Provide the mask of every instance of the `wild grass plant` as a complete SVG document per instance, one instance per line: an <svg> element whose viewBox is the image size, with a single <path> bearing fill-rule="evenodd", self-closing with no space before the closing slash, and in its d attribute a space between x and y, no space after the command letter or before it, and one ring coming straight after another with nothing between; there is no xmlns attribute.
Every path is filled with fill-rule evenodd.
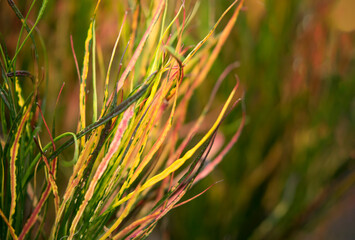
<svg viewBox="0 0 355 240"><path fill-rule="evenodd" d="M7 47L7 36L2 36L1 49L1 99L0 103L1 125L1 158L0 233L1 239L143 239L152 232L158 221L171 210L190 200L180 200L193 185L212 171L239 138L244 122L244 116L233 138L221 149L214 149L213 144L221 124L228 115L242 100L236 96L239 81L231 72L238 64L228 66L210 92L210 98L198 118L189 123L188 131L181 131L189 117L188 107L196 89L202 85L237 20L243 1L235 1L223 12L207 35L196 44L189 46L184 44L187 35L191 34L189 24L198 10L199 2L191 2L187 10L185 1L170 1L164 0L135 2L129 1L122 3L123 15L117 16L120 26L116 33L106 33L118 35L110 56L103 56L96 34L96 28L101 25L97 18L101 2L97 2L90 20L85 41L83 59L78 58L72 41L72 50L80 84L77 92L79 117L76 132L57 133L55 126L58 115L54 106L52 122L47 121L47 99L52 98L48 93L52 80L48 65L47 53L52 49L47 49L38 24L46 11L48 0L39 3L33 2L26 11L21 11L14 1L8 0L9 6L22 24L18 32L15 50L12 54ZM199 130L210 112L214 98L222 81L226 78L236 83L215 117L207 131ZM61 98L64 84L57 93L55 106L68 100ZM70 179L59 179L60 171L70 172ZM73 154L72 161L65 161L61 155L68 152ZM221 32L216 33L217 26L224 20ZM212 148L217 154L212 158L208 156ZM41 5L34 15L37 4ZM98 89L103 89L103 93L98 93ZM29 63L23 59L32 59ZM105 57L110 60L105 64Z"/></svg>

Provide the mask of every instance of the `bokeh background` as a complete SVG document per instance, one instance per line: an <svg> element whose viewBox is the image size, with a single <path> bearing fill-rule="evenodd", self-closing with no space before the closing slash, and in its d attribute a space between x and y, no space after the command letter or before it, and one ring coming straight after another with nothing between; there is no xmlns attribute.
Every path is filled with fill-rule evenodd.
<svg viewBox="0 0 355 240"><path fill-rule="evenodd" d="M191 202L172 211L159 225L150 239L318 239L354 239L355 233L355 30L355 2L351 0L291 0L283 1L261 0L245 0L244 8L232 33L208 77L208 81L196 93L195 102L191 109L195 111L203 107L215 81L227 66L236 61L241 65L234 72L241 80L240 95L245 93L246 125L239 140L215 172L195 186L185 199L192 197L216 182L222 180L203 195ZM49 1L46 12L38 27L48 52L39 57L43 60L47 58L49 87L46 102L48 107L46 119L50 123L58 91L65 81L65 86L58 107L57 132L75 131L78 114L78 82L70 45L71 34L78 59L82 59L87 28L95 1L80 0L74 1L64 0L60 1ZM128 9L132 1L113 1L103 0L98 16L97 38L102 48L103 64L107 64L123 12ZM233 1L229 0L201 0L199 10L190 27L190 35L186 40L188 44L196 44L212 27L214 22ZM0 4L0 29L10 52L15 49L20 23L8 6L6 1L2 0ZM221 130L227 143L238 127L242 111L240 106L226 121ZM216 105L223 102L235 82L233 77L223 83ZM30 1L18 1L19 10L25 12L29 9ZM191 10L196 1L186 0L187 11ZM57 178L65 178L70 174L62 171ZM31 68L31 58L22 64ZM226 18L216 30L221 32ZM141 0L142 4L149 5L149 1Z"/></svg>
<svg viewBox="0 0 355 240"><path fill-rule="evenodd" d="M210 77L214 80L224 67L234 60L241 62L237 72L243 84L245 95L247 123L237 144L221 164L219 169L201 184L195 187L192 196L216 181L224 178L224 181L216 185L202 197L171 213L164 227L173 239L355 239L355 198L354 189L355 131L355 64L354 59L355 2L350 0L329 1L319 0L274 1L246 0L245 11L241 13L236 27ZM218 13L232 1L210 1ZM226 135L232 126L225 126Z"/></svg>

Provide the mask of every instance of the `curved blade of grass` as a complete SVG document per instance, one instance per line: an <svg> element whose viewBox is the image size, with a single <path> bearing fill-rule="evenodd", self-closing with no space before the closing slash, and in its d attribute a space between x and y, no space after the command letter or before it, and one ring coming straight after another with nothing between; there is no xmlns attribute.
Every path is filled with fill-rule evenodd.
<svg viewBox="0 0 355 240"><path fill-rule="evenodd" d="M69 136L73 136L73 142L75 146L73 161L75 161L76 162L78 157L79 147L77 138L75 134L70 132L68 132L60 135L53 139L54 142L56 142L65 137ZM21 184L22 184L22 188L24 188L28 181L30 177L33 173L33 169L37 163L41 156L39 153L31 163L23 178ZM49 149L52 145L52 143L48 143L43 149L42 151L44 152ZM51 159L46 158L49 160Z"/></svg>
<svg viewBox="0 0 355 240"><path fill-rule="evenodd" d="M69 133L63 133L66 134L71 135L73 137L74 141L74 152L73 159L70 161L66 161L62 159L60 162L63 166L68 167L73 166L77 162L79 155L79 146L77 138L75 134L71 132L67 132Z"/></svg>

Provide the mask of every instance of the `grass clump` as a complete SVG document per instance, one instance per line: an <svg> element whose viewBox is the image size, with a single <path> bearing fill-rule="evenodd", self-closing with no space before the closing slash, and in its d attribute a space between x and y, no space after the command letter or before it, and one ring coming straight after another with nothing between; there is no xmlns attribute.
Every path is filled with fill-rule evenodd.
<svg viewBox="0 0 355 240"><path fill-rule="evenodd" d="M193 47L184 46L188 25L197 10L198 4L194 2L192 11L186 11L185 1L152 1L149 7L132 3L131 10L121 16L121 26L104 76L97 76L96 70L104 71L102 56L95 56L101 51L96 39L96 17L100 8L100 0L96 5L87 33L81 70L72 44L80 85L78 94L80 115L75 133L69 132L56 135L55 110L51 130L46 120L46 90L41 90L43 85L48 86L52 80L47 73L46 50L37 25L46 10L47 1L42 2L34 23L29 23L28 18L35 3L35 0L24 17L14 2L9 1L9 5L22 23L13 57L7 49L5 41L1 43L1 149L1 192L0 199L1 209L0 234L2 239L144 239L153 229L159 220L173 208L182 204L180 200L193 184L211 172L237 140L243 125L243 120L234 137L214 159L207 159L219 127L224 119L240 100L236 95L238 84L234 87L215 120L195 143L191 143L210 110L217 90L222 81L235 66L227 68L215 85L208 102L202 113L185 134L181 134L181 129L186 120L189 103L195 90L203 83L233 27L243 2L234 1L220 17L206 37ZM30 44L32 48L33 71L24 68L21 55ZM215 34L216 26L232 13L219 35ZM65 162L62 157L65 150L73 153L72 162ZM71 170L71 176L65 180L59 179L58 172ZM102 102L97 93L99 83L103 86ZM58 94L57 103L66 100L60 98L63 87ZM120 61L115 62L116 52L121 54ZM169 12L171 8L176 10L174 15Z"/></svg>

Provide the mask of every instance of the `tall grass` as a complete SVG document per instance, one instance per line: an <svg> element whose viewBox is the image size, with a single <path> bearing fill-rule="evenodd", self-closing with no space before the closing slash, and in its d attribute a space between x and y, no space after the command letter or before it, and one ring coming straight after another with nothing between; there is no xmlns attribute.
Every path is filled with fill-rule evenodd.
<svg viewBox="0 0 355 240"><path fill-rule="evenodd" d="M47 69L46 48L37 25L46 11L47 0L42 2L34 22L28 21L36 4L34 0L24 16L14 2L10 0L8 4L22 23L14 53L7 51L6 40L1 43L1 145L0 152L1 156L0 237L4 239L143 239L152 231L159 220L172 209L188 201L180 201L191 186L211 172L238 139L244 123L244 116L238 130L228 144L213 158L208 158L219 127L226 117L241 100L236 95L238 84L237 78L229 77L236 83L213 122L205 133L199 130L209 112L221 82L229 75L236 65L229 66L218 80L205 107L186 133L182 133L182 128L188 116L188 107L195 90L202 85L237 20L243 1L234 1L223 13L205 38L193 46L184 46L189 24L199 5L195 2L187 12L184 1L154 1L148 6L130 2L130 11L117 18L121 23L108 65L104 64L102 53L96 38L97 17L100 7L100 0L95 6L89 25L85 42L83 59L79 62L72 41L72 50L77 69L80 86L77 96L79 100L77 131L56 134L56 119L58 115L55 110L51 129L46 112L47 93L53 79ZM28 65L21 61L23 54L28 54L28 49L32 49L32 62ZM59 175L60 170L70 172L70 178L63 185ZM68 152L74 154L70 162L64 161L62 155ZM226 23L218 35L214 32L223 19ZM58 93L56 104L68 100L61 98L63 86ZM97 69L107 74L97 75ZM98 89L103 89L103 93L97 93Z"/></svg>

